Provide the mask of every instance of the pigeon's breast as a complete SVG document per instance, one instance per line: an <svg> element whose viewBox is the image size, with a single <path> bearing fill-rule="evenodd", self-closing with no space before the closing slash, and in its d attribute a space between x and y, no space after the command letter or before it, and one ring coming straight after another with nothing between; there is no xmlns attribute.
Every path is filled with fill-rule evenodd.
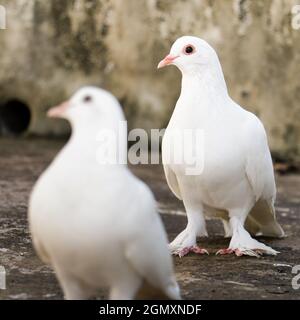
<svg viewBox="0 0 300 320"><path fill-rule="evenodd" d="M180 131L182 138L187 131L183 124L174 126L174 122L166 131L163 143L163 160L165 165L168 165L175 174L181 189L185 188L195 194L195 198L201 198L201 202L206 204L211 207L224 209L231 206L239 193L242 194L249 191L249 184L246 177L245 170L246 161L245 152L245 147L243 144L243 138L239 133L238 127L232 127L229 122L223 121L215 121L215 122L194 128L195 132L192 138L190 133L178 143L179 139L172 132ZM196 132L199 128L198 137ZM175 127L175 131L171 130Z"/></svg>
<svg viewBox="0 0 300 320"><path fill-rule="evenodd" d="M32 234L45 249L48 255L62 266L81 277L86 277L87 283L92 277L93 283L103 283L118 276L118 272L111 267L126 264L121 242L116 240L122 237L121 219L120 208L132 206L130 198L125 196L124 190L128 187L126 180L127 176L118 176L118 181L114 175L117 169L110 173L108 178L95 174L89 175L87 171L81 172L76 172L65 170L65 175L59 175L60 170L56 171L59 167L53 167L46 171L40 178L33 191L30 202L30 222Z"/></svg>

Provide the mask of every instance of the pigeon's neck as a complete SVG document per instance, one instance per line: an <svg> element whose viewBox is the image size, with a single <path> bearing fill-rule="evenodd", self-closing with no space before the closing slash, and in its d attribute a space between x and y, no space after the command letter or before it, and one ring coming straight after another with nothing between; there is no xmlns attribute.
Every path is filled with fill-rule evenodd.
<svg viewBox="0 0 300 320"><path fill-rule="evenodd" d="M102 122L101 123L93 122L86 123L82 122L81 123L71 124L72 128L72 134L68 144L68 148L74 151L75 150L81 157L91 161L95 159L102 164L106 164L123 165L126 163L127 155L127 130L126 123L121 120L119 121L115 121L111 123L107 122L106 123Z"/></svg>
<svg viewBox="0 0 300 320"><path fill-rule="evenodd" d="M217 101L224 102L224 100L229 98L226 84L220 63L218 61L213 67L207 68L209 67L204 68L200 66L191 70L182 73L182 79L181 98L188 98L192 97L200 101L215 105L219 105Z"/></svg>

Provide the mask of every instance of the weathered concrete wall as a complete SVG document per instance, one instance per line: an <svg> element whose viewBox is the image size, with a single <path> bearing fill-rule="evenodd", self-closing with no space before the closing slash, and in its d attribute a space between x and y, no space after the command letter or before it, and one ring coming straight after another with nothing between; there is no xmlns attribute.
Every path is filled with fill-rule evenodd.
<svg viewBox="0 0 300 320"><path fill-rule="evenodd" d="M296 159L300 158L300 32L291 27L291 8L298 0L187 0L33 0L2 0L2 4L7 7L7 30L0 30L0 103L13 97L27 102L32 110L32 118L29 131L38 134L61 134L68 128L63 121L50 121L45 118L45 109L66 98L79 87L86 84L96 84L111 90L124 105L131 127L157 128L166 126L179 93L180 73L174 68L167 68L158 72L156 68L157 62L167 53L172 42L178 37L185 34L198 35L212 44L219 54L231 95L243 106L259 115L267 128L272 151Z"/></svg>

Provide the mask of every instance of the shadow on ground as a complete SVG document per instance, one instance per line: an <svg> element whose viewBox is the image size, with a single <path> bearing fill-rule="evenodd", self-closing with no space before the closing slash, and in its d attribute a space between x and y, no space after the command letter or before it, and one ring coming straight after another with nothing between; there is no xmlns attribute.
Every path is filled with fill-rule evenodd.
<svg viewBox="0 0 300 320"><path fill-rule="evenodd" d="M177 257L174 258L176 274L182 290L183 299L300 299L300 290L294 290L291 285L293 275L291 271L294 265L300 264L300 175L277 176L278 196L276 204L278 218L288 236L284 239L262 239L268 244L282 253L275 257L265 257L259 258L227 256L215 256L214 252L228 245L228 240L223 238L223 231L219 222L215 220L208 221L209 238L199 240L200 244L212 252L209 256L190 255L181 259ZM3 139L0 142L0 265L5 267L7 275L7 290L0 290L0 299L59 299L63 297L53 272L38 259L33 250L27 226L27 202L30 191L38 176L49 163L64 143L63 141L33 139L29 140ZM185 227L186 221L182 204L171 193L165 181L161 165L134 166L132 170L151 187L157 199L160 211L170 239L172 239ZM106 297L105 291L99 293L99 298Z"/></svg>

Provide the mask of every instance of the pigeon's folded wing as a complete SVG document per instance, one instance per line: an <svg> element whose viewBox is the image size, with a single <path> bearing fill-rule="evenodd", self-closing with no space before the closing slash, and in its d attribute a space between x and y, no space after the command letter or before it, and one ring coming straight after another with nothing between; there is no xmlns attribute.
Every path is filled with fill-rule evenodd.
<svg viewBox="0 0 300 320"><path fill-rule="evenodd" d="M248 231L254 234L259 233L266 236L277 236L281 237L285 234L276 220L274 205L276 190L274 175L272 161L268 145L267 138L263 125L257 117L249 113L250 117L251 117L245 127L247 140L246 149L246 168L245 166L246 175L253 190L256 202L248 217L245 225Z"/></svg>
<svg viewBox="0 0 300 320"><path fill-rule="evenodd" d="M171 260L169 260L169 252L166 250L161 250L162 248L161 233L155 232L158 226L154 224L147 227L148 231L150 229L155 230L150 238L148 232L142 232L143 228L139 234L126 245L126 257L133 268L145 281L149 286L171 299L180 299L179 289L175 279L172 274ZM161 294L158 295L160 298Z"/></svg>
<svg viewBox="0 0 300 320"><path fill-rule="evenodd" d="M141 199L141 202L137 201L138 209L134 217L135 220L132 224L125 240L125 253L126 257L133 268L150 286L163 292L168 298L175 299L180 299L179 289L173 275L173 269L171 257L167 245L167 239L160 217L155 211L156 206L152 195L146 186L143 186L141 192L136 195L136 199Z"/></svg>
<svg viewBox="0 0 300 320"><path fill-rule="evenodd" d="M245 165L246 174L254 193L256 200L259 200L261 197L265 199L275 198L276 191L272 161L268 145L267 138L263 125L257 117L250 113L249 114L249 119L244 127L245 131L245 138L246 166Z"/></svg>

